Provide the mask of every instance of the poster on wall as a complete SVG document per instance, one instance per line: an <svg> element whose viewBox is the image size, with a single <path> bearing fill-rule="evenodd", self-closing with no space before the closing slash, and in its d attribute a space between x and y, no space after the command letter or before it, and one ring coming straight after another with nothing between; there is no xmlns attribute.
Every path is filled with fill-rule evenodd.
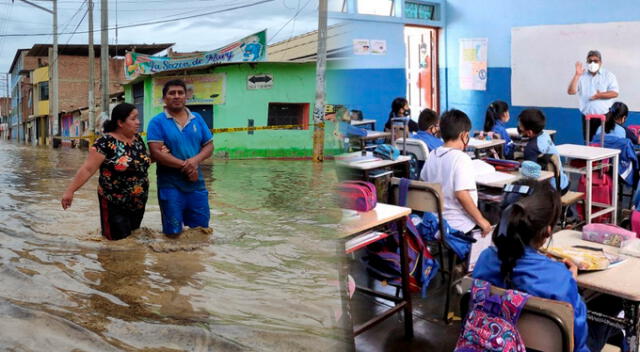
<svg viewBox="0 0 640 352"><path fill-rule="evenodd" d="M184 81L187 87L187 105L216 105L225 103L225 88L226 74L222 73L214 73L210 74L195 75L181 76L175 76L153 77L153 106L163 106L162 93L162 88L167 81L174 79L180 79Z"/></svg>
<svg viewBox="0 0 640 352"><path fill-rule="evenodd" d="M371 40L370 43L370 51L372 55L386 55L387 49L387 45L386 40Z"/></svg>
<svg viewBox="0 0 640 352"><path fill-rule="evenodd" d="M368 55L370 52L370 41L367 39L354 39L353 42L353 46L354 54L357 55Z"/></svg>
<svg viewBox="0 0 640 352"><path fill-rule="evenodd" d="M159 72L180 69L184 69L220 63L266 61L267 57L266 50L266 29L232 43L222 48L200 54L186 58L172 58L164 56L153 56L132 52L128 52L125 56L125 79L130 80L141 74L151 74Z"/></svg>
<svg viewBox="0 0 640 352"><path fill-rule="evenodd" d="M487 74L487 60L488 38L470 38L466 39L460 39L459 64L459 73L460 89L465 90L486 90Z"/></svg>

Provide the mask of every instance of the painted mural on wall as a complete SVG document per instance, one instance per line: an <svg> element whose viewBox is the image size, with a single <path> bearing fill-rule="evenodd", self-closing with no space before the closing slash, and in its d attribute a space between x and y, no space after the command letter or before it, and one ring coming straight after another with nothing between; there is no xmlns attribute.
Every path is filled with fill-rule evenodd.
<svg viewBox="0 0 640 352"><path fill-rule="evenodd" d="M180 79L184 81L187 87L187 105L209 104L223 104L225 101L225 89L226 73L212 73L210 74L179 76L166 76L153 78L153 106L163 106L162 93L162 88L167 81L174 79Z"/></svg>
<svg viewBox="0 0 640 352"><path fill-rule="evenodd" d="M460 52L459 65L460 89L467 90L486 90L487 76L487 60L488 38L471 38L467 39L460 39Z"/></svg>
<svg viewBox="0 0 640 352"><path fill-rule="evenodd" d="M245 62L251 62L266 61L266 29L232 43L222 48L185 58L173 58L141 54L133 52L128 52L125 57L125 76L128 81L142 74L150 74L179 69L184 69L220 63Z"/></svg>

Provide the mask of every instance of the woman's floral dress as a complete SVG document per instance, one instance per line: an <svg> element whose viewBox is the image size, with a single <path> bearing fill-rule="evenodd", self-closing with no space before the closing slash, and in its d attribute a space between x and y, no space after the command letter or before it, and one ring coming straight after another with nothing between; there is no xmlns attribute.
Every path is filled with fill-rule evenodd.
<svg viewBox="0 0 640 352"><path fill-rule="evenodd" d="M100 153L106 156L100 167L100 173L98 191L99 196L104 198L112 204L121 207L132 210L144 209L148 196L149 183L147 171L151 162L150 156L143 141L137 133L132 143L128 144L121 141L106 133L96 140L93 146Z"/></svg>

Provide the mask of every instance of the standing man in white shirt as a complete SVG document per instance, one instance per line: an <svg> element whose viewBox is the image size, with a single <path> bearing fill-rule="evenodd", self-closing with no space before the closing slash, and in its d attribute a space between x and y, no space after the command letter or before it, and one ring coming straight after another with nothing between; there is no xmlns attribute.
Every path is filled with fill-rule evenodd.
<svg viewBox="0 0 640 352"><path fill-rule="evenodd" d="M569 95L574 95L578 92L579 100L579 108L582 114L583 135L587 141L591 141L597 128L600 124L600 120L590 120L589 136L586 135L586 126L584 116L591 114L606 114L613 103L613 99L619 96L619 89L617 80L614 74L609 71L602 68L602 60L601 53L596 50L590 50L587 55L587 70L585 70L581 62L576 62L575 67L575 73L570 83L567 91Z"/></svg>

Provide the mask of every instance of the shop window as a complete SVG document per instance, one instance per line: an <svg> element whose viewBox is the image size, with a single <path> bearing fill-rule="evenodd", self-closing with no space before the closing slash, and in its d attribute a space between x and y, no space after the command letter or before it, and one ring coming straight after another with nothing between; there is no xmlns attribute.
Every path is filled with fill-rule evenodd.
<svg viewBox="0 0 640 352"><path fill-rule="evenodd" d="M47 81L43 82L38 83L39 98L41 101L45 101L49 100L49 82Z"/></svg>
<svg viewBox="0 0 640 352"><path fill-rule="evenodd" d="M289 129L308 129L309 113L309 103L269 103L268 116L268 126L276 126L295 125L298 126Z"/></svg>

